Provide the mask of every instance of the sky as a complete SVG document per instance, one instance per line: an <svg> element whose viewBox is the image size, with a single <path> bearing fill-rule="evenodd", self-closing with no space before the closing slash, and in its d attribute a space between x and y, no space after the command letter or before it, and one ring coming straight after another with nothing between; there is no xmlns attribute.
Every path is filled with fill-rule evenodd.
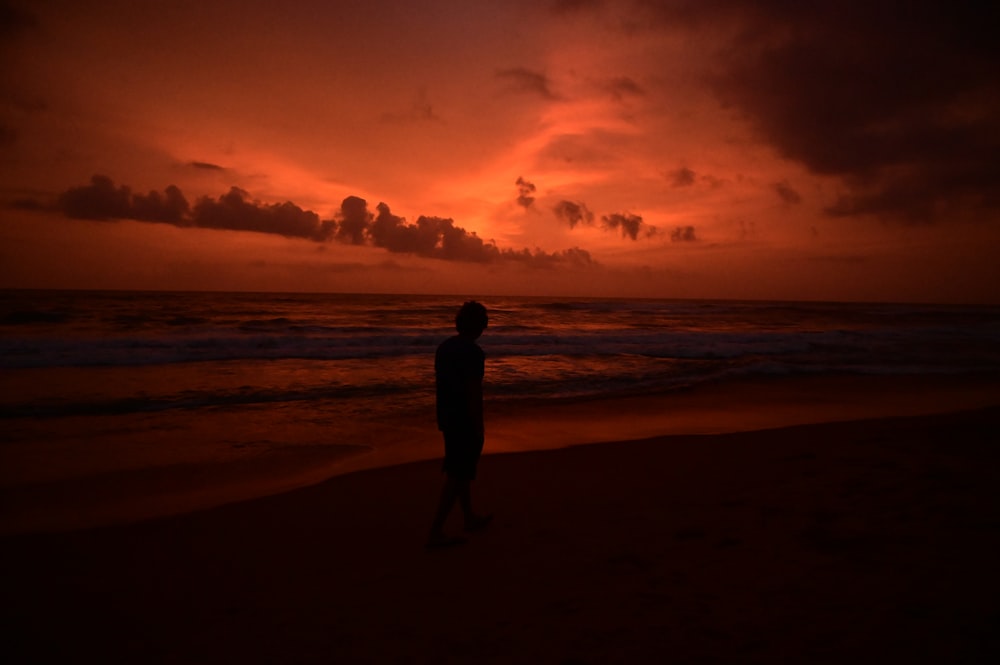
<svg viewBox="0 0 1000 665"><path fill-rule="evenodd" d="M1000 303L1000 50L995 39L999 11L988 3L737 0L361 0L176 0L0 1L0 288L63 288L362 292L971 303Z"/></svg>

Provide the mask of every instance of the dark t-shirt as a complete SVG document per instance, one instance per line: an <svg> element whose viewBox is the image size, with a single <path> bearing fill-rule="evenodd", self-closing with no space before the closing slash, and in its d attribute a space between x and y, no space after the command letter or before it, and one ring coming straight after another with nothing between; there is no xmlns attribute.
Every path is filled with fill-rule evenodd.
<svg viewBox="0 0 1000 665"><path fill-rule="evenodd" d="M437 420L439 429L443 431L482 431L482 383L485 367L485 354L475 342L460 335L456 335L443 342L437 349L435 361Z"/></svg>

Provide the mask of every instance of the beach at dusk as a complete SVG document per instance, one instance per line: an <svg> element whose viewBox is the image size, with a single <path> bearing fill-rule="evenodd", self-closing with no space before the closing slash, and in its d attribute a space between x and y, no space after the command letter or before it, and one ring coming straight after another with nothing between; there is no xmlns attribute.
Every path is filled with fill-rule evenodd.
<svg viewBox="0 0 1000 665"><path fill-rule="evenodd" d="M604 0L144 1L0 0L0 578L4 663L551 663L561 665L637 663L988 663L1000 659L995 561L1000 544L1000 95L997 7L964 1Z"/></svg>
<svg viewBox="0 0 1000 665"><path fill-rule="evenodd" d="M996 497L1000 388L996 358L997 316L993 307L524 298L492 298L491 324L478 343L485 349L485 454L474 487L476 506L495 516L491 525L454 548L427 549L424 542L441 482L442 438L434 423L433 350L449 333L455 298L433 296L21 291L4 293L0 411L4 424L0 516L8 653L17 664L99 659L123 662L561 662L880 662L903 653L909 662L975 662L995 654L992 567L1000 509ZM455 515L446 530L463 533Z"/></svg>
<svg viewBox="0 0 1000 665"><path fill-rule="evenodd" d="M434 420L435 346L453 334L457 296L155 292L0 291L0 416L4 424L0 484L7 500L0 514L0 533L104 525L169 514L282 491L358 470L440 458L443 444ZM486 355L484 386L487 453L531 451L670 434L714 434L864 418L949 412L997 405L999 311L993 306L980 306L489 297L490 325L479 342Z"/></svg>
<svg viewBox="0 0 1000 665"><path fill-rule="evenodd" d="M834 423L719 435L683 435L540 452L489 455L482 461L476 500L496 515L493 525L458 548L425 551L423 542L440 474L438 462L423 462L353 473L290 492L127 526L2 538L8 662L105 661L161 663L290 662L425 663L812 662L987 662L997 655L994 554L1000 544L997 459L998 411L996 407L950 414Z"/></svg>

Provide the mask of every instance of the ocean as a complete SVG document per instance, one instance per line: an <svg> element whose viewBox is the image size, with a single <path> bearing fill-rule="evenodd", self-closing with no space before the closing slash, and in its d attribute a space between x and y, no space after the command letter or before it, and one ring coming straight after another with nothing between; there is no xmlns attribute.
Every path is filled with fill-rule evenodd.
<svg viewBox="0 0 1000 665"><path fill-rule="evenodd" d="M433 396L432 357L437 344L453 333L453 316L463 297L382 295L43 291L0 291L0 418L112 414L336 401L346 413L363 413L378 418L431 409ZM480 341L489 358L487 389L491 400L549 399L677 390L700 383L753 375L878 374L961 374L1000 370L1000 308L976 306L487 297L491 325Z"/></svg>
<svg viewBox="0 0 1000 665"><path fill-rule="evenodd" d="M453 333L454 316L463 296L10 290L0 292L0 446L4 462L0 483L13 486L158 467L264 459L279 451L309 452L326 471L359 453L414 447L403 459L426 457L439 445L433 421L433 355L437 344ZM511 414L523 405L677 393L701 386L751 379L838 376L914 376L969 377L1000 374L1000 308L987 306L709 301L491 296L479 298L489 309L491 324L479 342L488 356L485 394L489 408Z"/></svg>

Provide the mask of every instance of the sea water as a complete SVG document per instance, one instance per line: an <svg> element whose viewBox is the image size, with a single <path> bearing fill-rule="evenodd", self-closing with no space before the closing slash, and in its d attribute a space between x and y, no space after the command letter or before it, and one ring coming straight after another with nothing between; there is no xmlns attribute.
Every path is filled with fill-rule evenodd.
<svg viewBox="0 0 1000 665"><path fill-rule="evenodd" d="M80 475L181 464L257 459L292 449L317 455L331 464L357 453L438 444L433 419L435 346L454 332L454 316L464 296L14 290L0 292L0 452L5 462L0 481L6 485L47 482ZM1000 373L1000 307L980 306L848 303L809 303L482 296L491 320L480 342L487 356L486 397L489 405L516 413L518 405L663 394L758 377L813 377L848 375L968 377Z"/></svg>
<svg viewBox="0 0 1000 665"><path fill-rule="evenodd" d="M236 408L247 405L336 400L348 412L363 411L377 417L428 409L433 396L432 358L436 345L453 333L454 314L464 298L411 295L0 291L0 417L51 417L185 409ZM1000 308L978 306L485 297L491 322L480 342L489 359L487 389L491 399L559 398L668 390L748 375L970 373L1000 369ZM46 381L47 376L73 378Z"/></svg>

